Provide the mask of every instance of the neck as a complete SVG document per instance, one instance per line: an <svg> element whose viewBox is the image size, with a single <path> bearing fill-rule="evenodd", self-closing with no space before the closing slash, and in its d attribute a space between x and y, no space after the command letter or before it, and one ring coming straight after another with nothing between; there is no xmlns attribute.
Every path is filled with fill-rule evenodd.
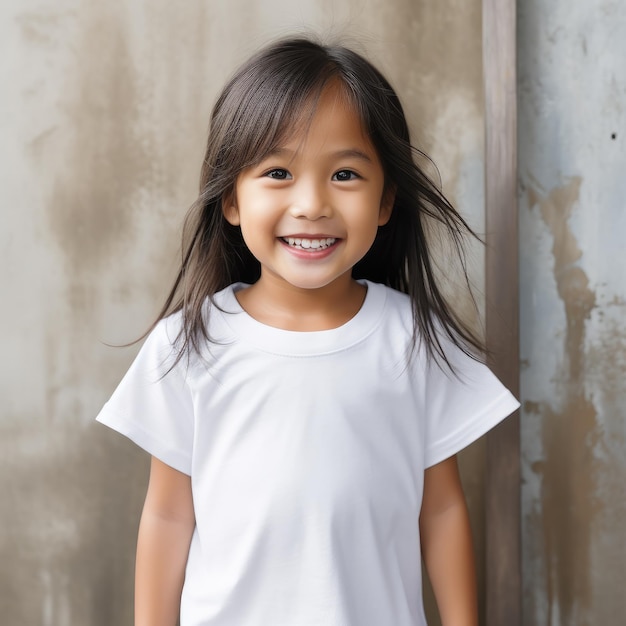
<svg viewBox="0 0 626 626"><path fill-rule="evenodd" d="M310 331L327 330L341 326L354 317L362 306L367 289L349 276L342 277L323 287L314 289L299 288L263 274L257 283L237 293L237 299L244 310L259 322L285 330L306 332Z"/></svg>

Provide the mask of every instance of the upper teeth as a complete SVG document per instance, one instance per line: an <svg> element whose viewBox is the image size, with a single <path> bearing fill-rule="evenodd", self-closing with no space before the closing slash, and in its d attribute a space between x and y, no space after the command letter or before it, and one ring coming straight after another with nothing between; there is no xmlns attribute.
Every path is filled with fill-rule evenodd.
<svg viewBox="0 0 626 626"><path fill-rule="evenodd" d="M334 238L315 239L303 238L296 238L286 237L285 240L290 246L299 247L305 249L315 249L326 248L335 243L336 239Z"/></svg>

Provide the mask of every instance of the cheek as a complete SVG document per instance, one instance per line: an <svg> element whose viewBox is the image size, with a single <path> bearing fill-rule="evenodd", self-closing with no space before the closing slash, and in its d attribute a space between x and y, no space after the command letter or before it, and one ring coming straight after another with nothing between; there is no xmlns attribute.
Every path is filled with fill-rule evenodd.
<svg viewBox="0 0 626 626"><path fill-rule="evenodd" d="M376 232L378 228L380 217L380 203L368 196L359 199L351 205L349 213L349 218L354 229L364 233L372 231Z"/></svg>
<svg viewBox="0 0 626 626"><path fill-rule="evenodd" d="M247 246L252 250L261 246L266 245L274 239L276 235L277 221L275 217L269 209L258 205L253 207L249 205L243 210L240 210L241 219L240 224L242 235Z"/></svg>
<svg viewBox="0 0 626 626"><path fill-rule="evenodd" d="M261 223L274 219L279 207L283 202L281 195L271 190L265 189L261 184L243 185L237 196L239 209L243 217L250 221Z"/></svg>
<svg viewBox="0 0 626 626"><path fill-rule="evenodd" d="M348 240L353 250L362 256L366 254L372 246L376 238L378 231L378 222L372 216L368 216L367 220L360 220L348 229Z"/></svg>

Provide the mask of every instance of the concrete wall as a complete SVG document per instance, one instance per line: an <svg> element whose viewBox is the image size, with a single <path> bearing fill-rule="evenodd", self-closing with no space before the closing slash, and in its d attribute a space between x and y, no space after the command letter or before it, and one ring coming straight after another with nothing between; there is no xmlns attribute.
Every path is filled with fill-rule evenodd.
<svg viewBox="0 0 626 626"><path fill-rule="evenodd" d="M519 3L519 156L520 180L521 314L523 475L524 622L527 626L622 624L626 613L626 489L626 100L626 14L623 3L606 0L529 0Z"/></svg>
<svg viewBox="0 0 626 626"><path fill-rule="evenodd" d="M91 2L84 0L7 0L0 5L0 122L3 131L0 146L0 273L5 303L0 309L4 358L0 378L0 622L13 625L71 626L131 624L135 530L147 479L147 458L122 438L92 422L138 348L112 349L102 342L121 343L137 338L153 318L175 270L180 221L195 192L209 109L218 89L237 63L270 37L307 26L323 32L351 33L388 75L402 95L418 142L436 158L445 189L478 229L482 229L483 181L483 132L480 65L480 2L455 0L424 2L386 0L293 2L233 0L175 3L162 0ZM482 450L480 443L462 457L480 548L482 524Z"/></svg>

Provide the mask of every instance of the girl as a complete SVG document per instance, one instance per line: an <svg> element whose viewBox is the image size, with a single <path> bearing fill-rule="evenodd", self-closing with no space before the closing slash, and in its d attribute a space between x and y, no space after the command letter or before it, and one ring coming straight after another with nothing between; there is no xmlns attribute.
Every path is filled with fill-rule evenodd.
<svg viewBox="0 0 626 626"><path fill-rule="evenodd" d="M426 231L432 221L443 225L458 247L467 225L413 161L408 129L399 100L386 79L362 57L349 50L297 39L272 44L248 61L228 83L214 107L198 199L187 218L181 269L155 327L98 420L126 435L152 455L150 479L139 531L136 568L136 626L192 626L424 626L421 592L421 555L426 562L444 626L477 623L473 555L468 517L454 455L518 407L517 401L475 356L481 344L448 306L435 279Z"/></svg>

